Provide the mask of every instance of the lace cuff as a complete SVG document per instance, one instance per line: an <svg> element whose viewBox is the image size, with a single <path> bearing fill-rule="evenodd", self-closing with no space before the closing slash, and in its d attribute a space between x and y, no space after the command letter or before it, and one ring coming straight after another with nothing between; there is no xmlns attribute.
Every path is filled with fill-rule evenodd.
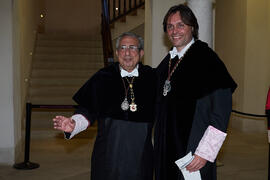
<svg viewBox="0 0 270 180"><path fill-rule="evenodd" d="M211 162L214 162L221 147L227 135L227 134L217 129L212 126L208 126L195 152L195 154Z"/></svg>
<svg viewBox="0 0 270 180"><path fill-rule="evenodd" d="M90 123L83 115L79 114L76 114L71 117L76 123L75 122L75 127L73 131L69 134L64 133L66 134L65 135L66 139L70 139L76 135L77 134L86 129L87 129L87 128L90 124Z"/></svg>

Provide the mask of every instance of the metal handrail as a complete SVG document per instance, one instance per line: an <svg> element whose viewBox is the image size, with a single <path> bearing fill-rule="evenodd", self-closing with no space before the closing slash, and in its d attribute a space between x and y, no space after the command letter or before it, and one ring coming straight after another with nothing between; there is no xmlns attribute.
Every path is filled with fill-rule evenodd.
<svg viewBox="0 0 270 180"><path fill-rule="evenodd" d="M113 5L113 7L110 6L109 8L110 20L110 24L111 24L120 19L142 7L145 5L145 0L118 0L117 6L116 4L116 0L110 0L108 0L109 4L111 4L111 1L112 1Z"/></svg>
<svg viewBox="0 0 270 180"><path fill-rule="evenodd" d="M102 16L101 31L103 44L103 48L104 64L105 67L114 62L114 53L112 44L111 31L110 26L111 28L111 24L120 19L125 17L125 16L141 7L145 5L145 0L117 0L101 0L102 2Z"/></svg>
<svg viewBox="0 0 270 180"><path fill-rule="evenodd" d="M104 64L105 68L107 66L114 61L113 58L113 50L111 34L110 27L109 18L110 20L109 13L108 4L107 0L102 0L102 16L101 31L103 44L103 48Z"/></svg>

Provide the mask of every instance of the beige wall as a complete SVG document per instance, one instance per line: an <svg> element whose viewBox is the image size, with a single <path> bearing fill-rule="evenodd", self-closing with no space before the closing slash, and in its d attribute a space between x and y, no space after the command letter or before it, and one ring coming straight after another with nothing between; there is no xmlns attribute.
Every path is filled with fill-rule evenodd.
<svg viewBox="0 0 270 180"><path fill-rule="evenodd" d="M270 78L269 74L270 68L269 34L269 30L267 30L267 26L269 26L270 21L267 21L268 14L270 9L268 8L269 0L257 0L259 1L247 0L247 33L246 54L245 73L244 96L243 111L258 114L263 114L265 111L265 107L266 99L268 88L270 84ZM243 122L243 130L249 130L254 128L262 130L262 131L266 129L266 120L262 122L265 126L259 124L258 120L254 121L248 120Z"/></svg>
<svg viewBox="0 0 270 180"><path fill-rule="evenodd" d="M244 98L245 100L243 109L248 112L262 114L265 110L265 106L267 91L270 84L270 79L269 75L270 69L270 61L269 30L267 30L267 26L269 26L270 22L267 20L270 8L268 8L269 0L258 0L256 1L252 0L248 0L247 7L247 41L246 48L245 81L244 90L245 88Z"/></svg>
<svg viewBox="0 0 270 180"><path fill-rule="evenodd" d="M48 32L74 33L87 34L95 34L100 32L101 16L101 1L81 0L73 1L75 0L59 0L55 1L49 0L45 0L46 8L44 9L45 17L44 19L45 23L45 31Z"/></svg>
<svg viewBox="0 0 270 180"><path fill-rule="evenodd" d="M267 8L268 6L268 11L267 9L268 14L267 19L266 19L268 23L267 24L267 32L268 32L270 32L270 3L268 0ZM268 74L267 75L269 84L268 82L268 84L270 89L270 70L268 70ZM270 47L270 37L269 33L268 33L267 42L268 42L267 47ZM269 53L270 53L269 49L268 52ZM268 59L269 61L269 58Z"/></svg>
<svg viewBox="0 0 270 180"><path fill-rule="evenodd" d="M25 100L27 92L28 81L30 76L32 60L32 55L31 55L34 51L34 46L37 30L37 28L41 20L39 15L43 5L43 0L28 0L28 2L25 2L17 0L17 9L15 10L17 15L17 29L17 34L18 36L17 43L19 43L19 52L21 76L20 80L22 87L22 105L24 108L25 104Z"/></svg>
<svg viewBox="0 0 270 180"><path fill-rule="evenodd" d="M17 158L18 160L19 155L22 150L21 132L22 106L21 107L22 101L22 97L21 80L21 76L20 55L20 46L19 41L18 41L20 37L19 19L18 2L14 3L13 12L13 41L12 39L13 47L13 88L14 100L13 98L14 108L14 146L15 144L14 151L14 162Z"/></svg>
<svg viewBox="0 0 270 180"><path fill-rule="evenodd" d="M16 124L15 122L16 136L17 141L16 146L15 160L19 158L21 151L21 145L24 140L24 136L22 136L21 130L25 125L25 106L27 99L28 81L30 77L32 60L32 55L34 51L35 41L38 26L41 22L39 14L44 5L43 0L28 0L27 2L18 0L14 1L13 18L13 37L14 47L13 51L14 63L14 94L15 98L14 105L19 109L14 113Z"/></svg>
<svg viewBox="0 0 270 180"><path fill-rule="evenodd" d="M269 19L269 4L268 0L260 0L256 1L252 0L216 0L216 50L225 63L234 78L238 84L238 87L234 95L233 109L247 113L260 114L264 114L265 107L266 95L270 82L270 72L269 36L269 28L267 31L270 22ZM244 131L265 131L266 127L266 121L262 118L257 118L251 119L247 117L233 115L231 125L234 127Z"/></svg>
<svg viewBox="0 0 270 180"><path fill-rule="evenodd" d="M39 22L38 13L43 0L30 0L26 1L14 0L13 1L7 0L0 0L0 19L1 23L0 33L0 45L1 57L0 65L1 71L0 80L1 85L0 104L0 153L0 164L13 164L17 159L22 151L23 137L21 132L22 126L22 119L25 106L25 101L28 83L24 83L24 79L27 79L30 75L30 71L32 58L28 53L33 52L36 28Z"/></svg>
<svg viewBox="0 0 270 180"><path fill-rule="evenodd" d="M12 5L11 1L7 0L0 0L0 22L1 26L0 31L0 80L1 87L0 102L0 143L0 164L5 163L10 163L14 162L15 152L14 154L16 141L15 132L15 127L16 121L14 117L14 112L16 111L14 105L14 92L13 94L14 85L13 81L14 79L13 58L13 54L12 29L13 31L12 24Z"/></svg>
<svg viewBox="0 0 270 180"><path fill-rule="evenodd" d="M238 88L236 90L234 94L233 103L233 109L242 110L243 108L244 79L245 67L244 69L245 61L245 55L246 33L246 1L240 0L216 0L216 7L215 38L215 49L219 56L223 60L232 76L238 84ZM230 9L230 11L227 10ZM236 126L242 126L241 125Z"/></svg>

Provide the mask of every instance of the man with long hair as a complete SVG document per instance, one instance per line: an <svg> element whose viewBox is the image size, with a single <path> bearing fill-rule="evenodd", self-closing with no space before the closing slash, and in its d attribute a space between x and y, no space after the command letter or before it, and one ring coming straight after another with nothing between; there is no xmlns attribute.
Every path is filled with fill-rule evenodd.
<svg viewBox="0 0 270 180"><path fill-rule="evenodd" d="M214 51L205 43L198 39L198 32L199 26L195 16L189 7L181 4L170 8L164 18L163 25L163 29L172 43L173 47L157 68L158 80L157 105L157 120L155 128L155 141L154 145L155 153L156 167L155 172L156 180L180 180L184 179L183 171L178 168L175 161L184 157L191 152L193 157L181 168L189 172L199 172L203 180L216 180L216 157L221 146L226 136L226 131L232 107L232 94L236 88L236 84L231 77L223 63Z"/></svg>

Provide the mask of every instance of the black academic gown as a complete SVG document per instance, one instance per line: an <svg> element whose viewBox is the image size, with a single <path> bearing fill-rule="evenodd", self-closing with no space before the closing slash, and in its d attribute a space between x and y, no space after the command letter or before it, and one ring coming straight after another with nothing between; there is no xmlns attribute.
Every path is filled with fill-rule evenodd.
<svg viewBox="0 0 270 180"><path fill-rule="evenodd" d="M114 64L99 71L75 94L73 98L80 106L75 112L83 115L89 120L91 125L97 118L98 122L98 132L94 146L91 162L91 180L153 180L153 150L151 138L151 134L154 116L154 109L153 105L155 100L155 75L149 66L145 66L139 63L139 77L135 78L133 86L137 108L137 112L131 112L130 110L124 111L120 108L125 96L125 91L119 69L119 62ZM130 94L128 94L128 99L130 102Z"/></svg>
<svg viewBox="0 0 270 180"><path fill-rule="evenodd" d="M193 155L207 127L211 125L220 130L226 132L228 122L231 110L232 102L231 97L232 93L237 86L229 74L225 66L215 53L202 41L197 40L189 49L178 66L171 78L171 90L165 98L163 95L163 86L165 81L168 76L168 70L169 54L166 56L157 68L158 83L157 102L157 120L155 128L155 143L154 143L156 166L155 172L156 180L178 180L183 179L181 172L176 165L175 161L181 158L191 151ZM216 179L216 167L215 163L208 162L200 171L203 180L212 180ZM172 63L172 67L177 60L173 58Z"/></svg>

